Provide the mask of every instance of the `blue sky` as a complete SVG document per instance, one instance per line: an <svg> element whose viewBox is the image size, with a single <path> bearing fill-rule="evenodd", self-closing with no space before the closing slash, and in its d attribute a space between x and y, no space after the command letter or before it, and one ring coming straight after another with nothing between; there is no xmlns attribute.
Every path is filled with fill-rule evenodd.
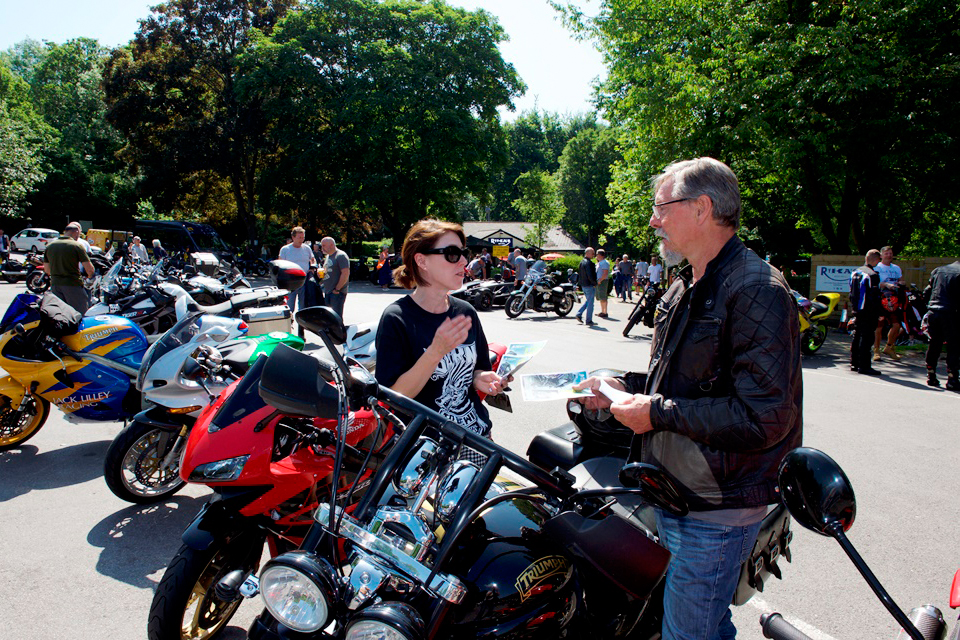
<svg viewBox="0 0 960 640"><path fill-rule="evenodd" d="M605 74L601 56L589 43L576 42L561 24L555 11L543 0L448 0L449 4L473 10L481 8L498 17L511 40L501 46L504 58L514 65L528 87L527 94L516 101L517 114L535 108L563 115L591 111L590 99L593 81ZM117 46L130 40L138 25L138 20L149 15L149 7L159 3L155 0L0 0L0 51L27 38L61 43L73 38L83 36L96 38L104 45ZM580 3L588 10L597 4L597 0L585 0ZM508 120L515 115L505 114Z"/></svg>

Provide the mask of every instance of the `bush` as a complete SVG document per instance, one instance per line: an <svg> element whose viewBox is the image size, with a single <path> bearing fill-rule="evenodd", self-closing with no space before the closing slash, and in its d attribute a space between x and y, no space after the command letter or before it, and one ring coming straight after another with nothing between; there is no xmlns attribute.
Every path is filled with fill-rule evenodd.
<svg viewBox="0 0 960 640"><path fill-rule="evenodd" d="M567 270L572 268L576 273L582 258L581 256L571 254L548 263L548 272L558 272L566 275Z"/></svg>

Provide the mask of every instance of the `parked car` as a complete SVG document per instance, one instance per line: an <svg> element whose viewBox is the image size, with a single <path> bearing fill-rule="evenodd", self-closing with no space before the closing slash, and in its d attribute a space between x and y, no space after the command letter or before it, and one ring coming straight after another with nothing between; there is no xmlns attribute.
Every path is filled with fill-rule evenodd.
<svg viewBox="0 0 960 640"><path fill-rule="evenodd" d="M60 233L52 229L40 228L27 228L14 235L11 239L10 247L13 252L20 252L35 251L42 254L45 251L47 244L58 238Z"/></svg>

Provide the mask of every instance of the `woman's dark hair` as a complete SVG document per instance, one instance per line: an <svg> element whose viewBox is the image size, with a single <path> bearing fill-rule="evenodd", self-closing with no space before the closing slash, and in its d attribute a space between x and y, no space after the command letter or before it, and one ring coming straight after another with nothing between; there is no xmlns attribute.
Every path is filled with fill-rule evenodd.
<svg viewBox="0 0 960 640"><path fill-rule="evenodd" d="M413 225L406 235L401 251L403 264L394 271L394 279L402 287L406 289L412 289L420 285L428 285L416 264L415 255L425 250L433 248L440 237L449 232L456 233L464 247L466 240L463 228L459 224L433 219L424 219Z"/></svg>

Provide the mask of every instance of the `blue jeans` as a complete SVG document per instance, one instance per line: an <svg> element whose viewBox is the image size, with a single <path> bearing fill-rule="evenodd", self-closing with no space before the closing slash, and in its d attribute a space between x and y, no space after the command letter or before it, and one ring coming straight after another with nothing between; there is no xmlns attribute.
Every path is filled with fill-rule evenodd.
<svg viewBox="0 0 960 640"><path fill-rule="evenodd" d="M585 302L576 313L577 317L581 317L584 311L586 310L586 322L588 323L592 322L596 288L595 286L584 286L582 287L585 298Z"/></svg>
<svg viewBox="0 0 960 640"><path fill-rule="evenodd" d="M343 313L344 305L347 294L345 291L338 294L334 293L331 291L325 295L325 304L339 314L342 321L343 317Z"/></svg>
<svg viewBox="0 0 960 640"><path fill-rule="evenodd" d="M658 509L656 513L658 530L661 542L673 555L665 579L663 640L731 640L736 637L730 607L740 575L741 565L745 562L753 548L761 523L745 526L728 526L687 517L677 518Z"/></svg>

